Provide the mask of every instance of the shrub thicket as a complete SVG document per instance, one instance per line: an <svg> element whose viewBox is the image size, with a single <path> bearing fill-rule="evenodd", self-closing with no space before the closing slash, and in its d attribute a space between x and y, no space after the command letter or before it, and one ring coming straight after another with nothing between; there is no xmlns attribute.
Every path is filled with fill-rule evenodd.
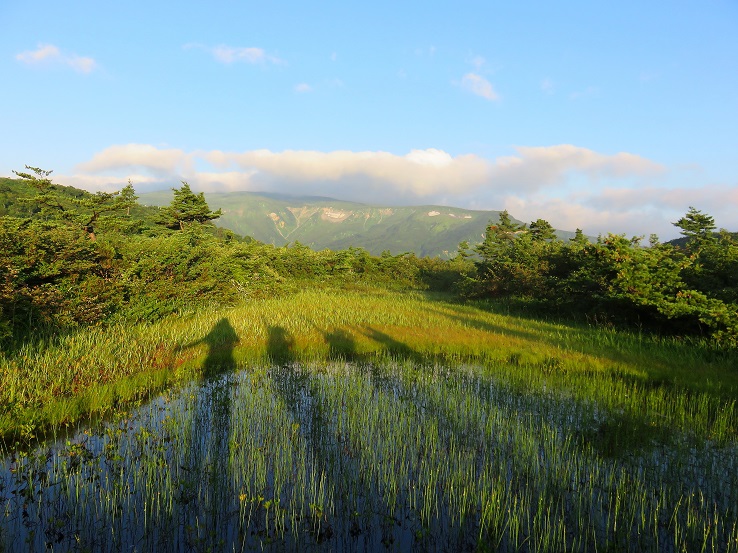
<svg viewBox="0 0 738 553"><path fill-rule="evenodd" d="M513 224L504 211L498 223L488 225L484 241L475 249L479 257L474 263L476 274L464 292L467 297L500 297L524 299L564 314L581 314L607 321L649 328L672 334L708 335L721 344L732 347L738 346L738 245L732 235L724 231L716 235L713 218L691 207L686 216L674 223L687 239L682 246L660 244L656 236L651 235L649 247L641 245L641 239L610 234L590 244L580 233L567 243L538 232L545 222L537 221L528 228Z"/></svg>

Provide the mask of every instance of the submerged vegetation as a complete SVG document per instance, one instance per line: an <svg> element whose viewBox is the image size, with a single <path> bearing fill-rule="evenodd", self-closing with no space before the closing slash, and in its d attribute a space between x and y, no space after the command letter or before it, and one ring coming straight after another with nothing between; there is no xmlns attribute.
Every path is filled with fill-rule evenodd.
<svg viewBox="0 0 738 553"><path fill-rule="evenodd" d="M47 378L33 385L19 378L12 380L16 399L26 394L26 420L47 405L57 444L5 449L5 471L0 483L5 516L0 522L6 547L18 551L25 547L114 551L136 543L143 550L237 550L257 548L297 549L309 544L340 550L397 548L549 551L613 549L738 551L738 470L735 355L674 340L536 320L492 312L483 305L461 305L417 294L376 289L306 291L108 332L90 328L46 347L46 357L25 352L17 358L16 374ZM109 384L95 384L102 367L118 367L119 375L141 371L117 381L121 399L128 385L180 383L141 408L117 406ZM74 415L69 398L79 398L87 408L94 399L104 417L98 424L62 432ZM88 392L53 394L47 371L70 366L68 384L89 378Z"/></svg>
<svg viewBox="0 0 738 553"><path fill-rule="evenodd" d="M119 412L112 420L59 442L59 446L9 456L1 482L5 494L2 538L10 550L35 549L115 551L123 549L174 551L326 548L339 551L395 549L521 551L659 550L664 551L735 551L738 546L735 444L708 443L697 447L690 430L655 431L636 444L622 444L613 452L595 438L619 417L616 411L573 397L561 388L527 389L509 381L501 367L423 365L398 358L376 363L319 362L254 365L165 395L133 413Z"/></svg>
<svg viewBox="0 0 738 553"><path fill-rule="evenodd" d="M139 207L131 185L119 194L92 196L51 184L48 171L32 170L22 181L7 180L0 192L30 198L24 203L5 202L0 235L0 551L241 550L257 549L563 551L738 551L738 351L736 347L737 246L726 232L716 237L711 219L693 209L677 224L691 240L679 247L609 236L592 243L581 235L567 243L553 240L549 223L539 219L527 227L513 224L504 211L477 247L463 243L451 261L385 254L375 257L360 249L315 252L299 244L279 248L244 239L207 223L218 215L184 183L167 210Z"/></svg>

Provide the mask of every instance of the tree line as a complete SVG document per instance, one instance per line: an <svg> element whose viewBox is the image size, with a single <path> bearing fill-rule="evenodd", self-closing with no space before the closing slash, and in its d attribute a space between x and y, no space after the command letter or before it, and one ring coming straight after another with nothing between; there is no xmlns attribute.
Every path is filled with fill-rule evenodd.
<svg viewBox="0 0 738 553"><path fill-rule="evenodd" d="M215 304L232 304L247 298L284 293L303 285L370 283L390 287L418 287L422 273L432 273L437 261L408 254L373 256L359 247L340 251L315 251L298 243L280 247L264 244L211 224L221 213L210 209L202 193L195 194L186 182L174 190L172 203L164 208L140 206L131 182L119 192L94 194L52 183L51 172L28 166L25 172L16 172L18 179L0 179L0 283L0 342L7 348L26 340L88 325L97 325L120 321L152 321L168 315Z"/></svg>
<svg viewBox="0 0 738 553"><path fill-rule="evenodd" d="M592 243L579 229L572 240L558 241L550 224L541 218L526 225L514 223L506 211L488 225L481 244L460 243L457 255L449 261L406 254L373 256L361 248L315 251L298 243L280 247L264 244L211 224L222 214L209 208L203 193L194 193L186 182L173 190L173 202L165 208L140 206L131 182L118 192L93 194L52 183L51 172L29 166L14 179L0 179L0 342L6 347L34 338L87 325L156 320L169 314L293 290L301 286L370 284L378 286L436 290L450 293L462 300L505 301L543 314L634 327L671 335L704 337L729 348L738 344L738 247L734 235L716 229L713 218L693 208L675 223L685 239L681 245L662 244L652 235L647 246L641 239L609 234Z"/></svg>
<svg viewBox="0 0 738 553"><path fill-rule="evenodd" d="M602 322L625 325L677 335L707 336L719 344L731 347L738 346L738 244L734 235L724 230L718 232L713 218L692 207L685 215L673 224L680 229L683 238L678 245L660 243L657 236L651 234L647 248L641 238L610 234L591 242L578 229L575 237L567 242L557 240L549 223L540 219L527 226L513 223L506 211L502 213L499 221L488 225L483 242L474 248L473 272L460 283L460 292L466 297L506 298L526 302L542 310L572 316L584 316ZM462 247L459 255L470 256Z"/></svg>

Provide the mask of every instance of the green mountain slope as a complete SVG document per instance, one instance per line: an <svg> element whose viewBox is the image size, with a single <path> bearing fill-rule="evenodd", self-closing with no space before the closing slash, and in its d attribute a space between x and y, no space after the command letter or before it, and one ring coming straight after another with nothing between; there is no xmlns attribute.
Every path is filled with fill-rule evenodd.
<svg viewBox="0 0 738 553"><path fill-rule="evenodd" d="M499 219L499 211L478 211L431 205L420 206L386 207L361 204L320 197L297 197L263 193L231 192L227 193L208 193L206 199L211 209L221 209L224 215L214 223L242 235L250 236L262 242L281 245L297 241L316 250L327 249L337 250L360 246L376 256L387 249L394 255L411 251L420 256L449 257L455 253L460 242L466 240L472 245L481 242L488 223ZM171 191L141 194L140 202L149 205L168 205L172 197ZM567 239L574 236L573 232L556 231L560 238Z"/></svg>

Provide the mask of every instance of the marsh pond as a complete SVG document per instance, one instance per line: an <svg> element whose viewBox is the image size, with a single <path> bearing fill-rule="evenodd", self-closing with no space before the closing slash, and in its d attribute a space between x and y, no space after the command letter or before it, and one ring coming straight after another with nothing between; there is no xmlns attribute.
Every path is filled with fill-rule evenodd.
<svg viewBox="0 0 738 553"><path fill-rule="evenodd" d="M284 357L271 364L235 368L158 396L144 404L28 449L4 446L0 477L0 551L246 551L250 550L423 551L478 550L501 551L733 551L737 548L738 449L734 440L692 441L689 425L642 420L566 391L543 386L528 391L486 366L464 364L450 366L407 358L375 363L341 362L300 363Z"/></svg>

